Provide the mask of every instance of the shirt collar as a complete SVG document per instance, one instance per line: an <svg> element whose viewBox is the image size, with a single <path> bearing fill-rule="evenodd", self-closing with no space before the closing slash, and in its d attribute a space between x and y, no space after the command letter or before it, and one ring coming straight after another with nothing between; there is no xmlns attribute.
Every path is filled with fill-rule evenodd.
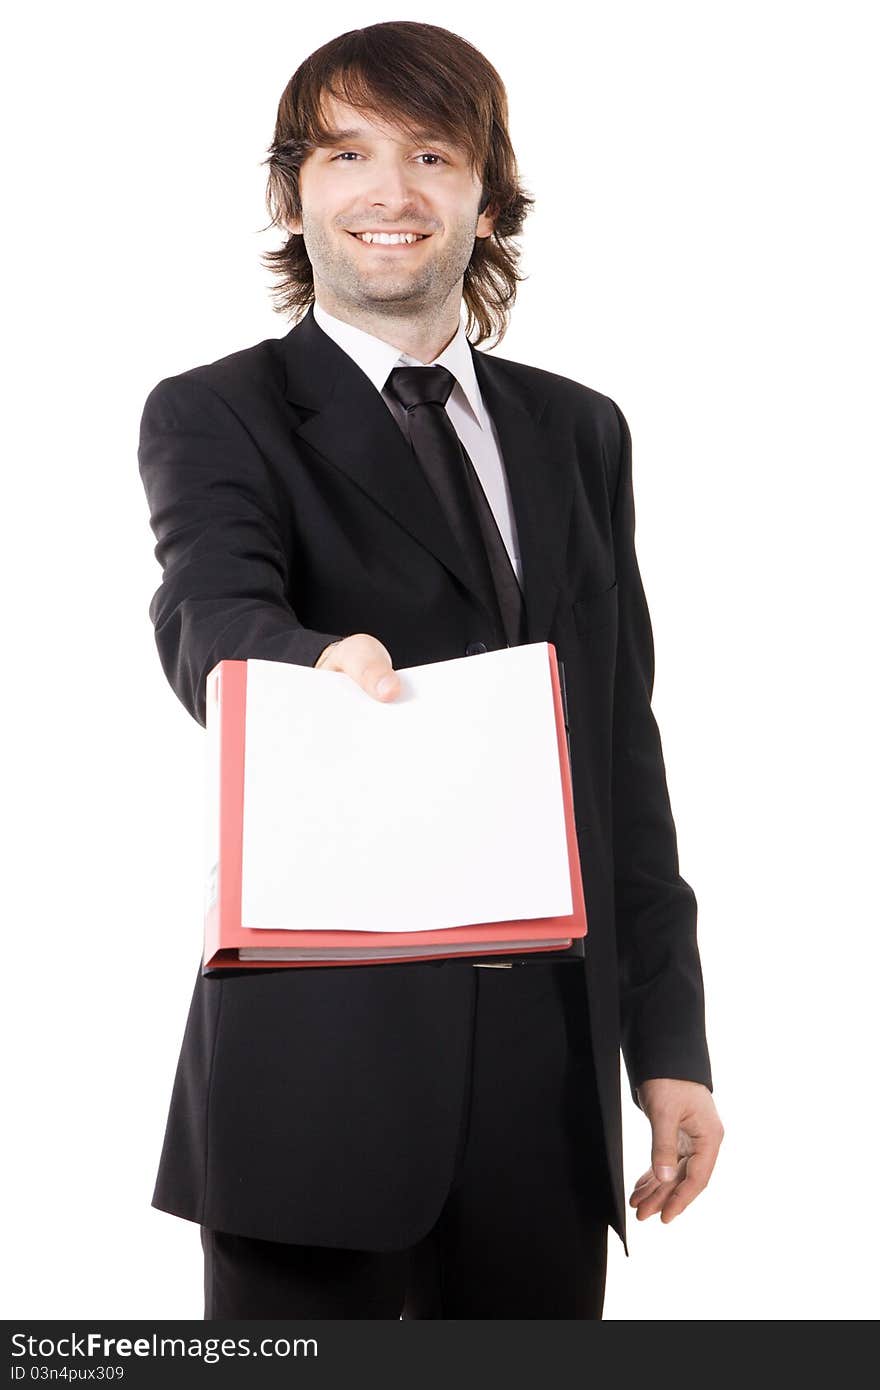
<svg viewBox="0 0 880 1390"><path fill-rule="evenodd" d="M484 417L481 397L471 354L470 343L466 336L464 320L460 317L458 330L452 340L432 363L423 363L391 344L331 314L315 301L312 307L315 321L355 362L381 393L392 369L398 366L419 366L442 365L452 374L463 393L480 428L484 428Z"/></svg>

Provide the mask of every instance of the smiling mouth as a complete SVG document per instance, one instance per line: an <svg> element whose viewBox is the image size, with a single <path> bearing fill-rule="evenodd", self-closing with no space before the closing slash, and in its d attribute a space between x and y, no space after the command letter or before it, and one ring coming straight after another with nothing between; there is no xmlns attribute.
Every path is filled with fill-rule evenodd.
<svg viewBox="0 0 880 1390"><path fill-rule="evenodd" d="M416 241L391 243L377 242L367 242L355 233L347 232L352 238L368 249L379 249L398 252L412 249L420 244L425 240L429 239L431 234L420 234Z"/></svg>

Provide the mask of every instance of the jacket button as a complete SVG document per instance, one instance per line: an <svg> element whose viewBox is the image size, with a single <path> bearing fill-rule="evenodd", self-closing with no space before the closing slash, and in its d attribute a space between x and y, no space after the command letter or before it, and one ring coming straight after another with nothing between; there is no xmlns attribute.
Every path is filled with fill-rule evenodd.
<svg viewBox="0 0 880 1390"><path fill-rule="evenodd" d="M465 650L465 655L468 656L485 653L488 651L486 644L480 641L469 642Z"/></svg>

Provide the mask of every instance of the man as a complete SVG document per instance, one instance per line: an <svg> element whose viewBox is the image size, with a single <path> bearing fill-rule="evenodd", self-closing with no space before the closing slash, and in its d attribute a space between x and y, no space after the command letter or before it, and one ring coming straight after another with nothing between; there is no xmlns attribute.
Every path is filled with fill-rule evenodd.
<svg viewBox="0 0 880 1390"><path fill-rule="evenodd" d="M152 1204L200 1224L205 1260L205 1317L602 1317L609 1223L626 1245L618 1071L622 1046L633 1097L652 1123L652 1164L629 1199L640 1216L673 1220L708 1182L723 1133L712 1097L693 891L681 877L658 730L652 716L653 638L634 548L631 442L626 420L613 400L562 376L478 352L465 331L504 327L518 278L512 241L527 210L507 132L506 94L497 73L469 43L438 27L399 21L341 35L303 63L283 94L269 165L274 220L289 232L285 248L266 257L282 277L282 307L307 311L287 334L157 383L145 405L138 456L164 576L150 606L161 663L186 709L205 724L205 676L221 658L285 660L347 674L372 698L393 702L401 688L394 670L524 642L553 642L566 671L575 805L589 926L585 959L492 968L470 961L197 974Z"/></svg>

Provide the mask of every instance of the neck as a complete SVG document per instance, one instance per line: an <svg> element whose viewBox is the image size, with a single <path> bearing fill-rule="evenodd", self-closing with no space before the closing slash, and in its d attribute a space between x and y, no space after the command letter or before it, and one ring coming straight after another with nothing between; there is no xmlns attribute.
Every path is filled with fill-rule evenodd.
<svg viewBox="0 0 880 1390"><path fill-rule="evenodd" d="M417 313L403 311L396 305L362 305L339 299L315 281L315 302L333 316L378 338L426 364L433 362L448 345L458 331L460 320L460 296L437 307L419 307Z"/></svg>

